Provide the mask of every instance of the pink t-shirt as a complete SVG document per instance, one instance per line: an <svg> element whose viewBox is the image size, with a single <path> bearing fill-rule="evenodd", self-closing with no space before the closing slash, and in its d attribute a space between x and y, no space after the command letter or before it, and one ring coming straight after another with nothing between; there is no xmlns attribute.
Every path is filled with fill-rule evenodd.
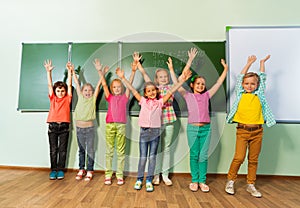
<svg viewBox="0 0 300 208"><path fill-rule="evenodd" d="M210 122L209 111L209 102L210 96L208 92L208 91L202 94L196 94L188 92L187 91L184 97L185 98L188 110L188 122L189 124L194 123L208 123Z"/></svg>
<svg viewBox="0 0 300 208"><path fill-rule="evenodd" d="M161 127L161 120L163 103L163 99L158 99L160 100L154 99L147 99L144 97L142 97L139 103L140 106L141 104L141 109L139 115L138 123L140 127L159 128Z"/></svg>
<svg viewBox="0 0 300 208"><path fill-rule="evenodd" d="M128 98L125 93L121 95L114 95L110 94L106 99L108 103L108 109L106 117L106 123L126 123L127 121L126 113L127 111L127 106Z"/></svg>
<svg viewBox="0 0 300 208"><path fill-rule="evenodd" d="M47 120L47 123L54 122L65 122L70 123L70 105L72 100L72 96L67 94L67 95L62 98L58 98L53 92L52 96L48 95L50 100L50 108Z"/></svg>

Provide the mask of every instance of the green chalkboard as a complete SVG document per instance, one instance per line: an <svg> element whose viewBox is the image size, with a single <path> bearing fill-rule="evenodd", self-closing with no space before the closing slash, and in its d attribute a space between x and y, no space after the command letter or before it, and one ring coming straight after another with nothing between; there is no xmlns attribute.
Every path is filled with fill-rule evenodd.
<svg viewBox="0 0 300 208"><path fill-rule="evenodd" d="M188 57L186 52L192 47L197 47L199 52L193 63L191 68L194 74L200 74L205 76L209 88L216 80L223 69L220 63L220 59L225 57L225 42L154 42L149 43L72 43L71 60L74 64L76 68L80 68L79 79L82 83L88 82L95 86L99 78L92 62L95 58L99 58L102 64L111 67L106 77L108 84L117 77L114 72L118 66L125 70L125 76L129 78L131 70L130 66L133 52L137 51L141 53L144 67L147 71L150 77L153 78L157 68L167 68L166 62L169 56L173 59L175 72L179 75L184 67ZM23 43L22 48L22 58L19 97L18 110L23 111L48 111L49 104L46 73L43 65L44 59L51 59L55 67L53 71L53 82L65 79L65 65L69 57L68 51L69 43L37 44ZM212 111L226 111L225 83L224 88L219 91L212 100ZM175 98L176 102L174 104L178 115L186 115L186 106L184 100L176 93ZM107 111L107 105L101 89L97 102L97 110L102 111ZM144 82L141 74L137 71L133 84L142 94L142 91ZM133 115L137 115L140 108L136 101L133 97L130 101L129 112ZM74 90L73 94L72 109L74 109L77 101L77 97ZM188 90L188 82L184 87Z"/></svg>

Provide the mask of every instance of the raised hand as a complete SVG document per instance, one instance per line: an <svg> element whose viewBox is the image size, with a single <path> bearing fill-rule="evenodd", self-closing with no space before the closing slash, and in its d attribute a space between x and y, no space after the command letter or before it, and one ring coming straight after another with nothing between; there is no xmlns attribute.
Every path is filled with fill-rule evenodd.
<svg viewBox="0 0 300 208"><path fill-rule="evenodd" d="M221 59L221 63L224 68L224 69L228 69L228 65L226 63L224 59Z"/></svg>
<svg viewBox="0 0 300 208"><path fill-rule="evenodd" d="M44 66L47 72L51 72L53 70L54 66L52 66L52 60L50 59L48 59L44 61Z"/></svg>
<svg viewBox="0 0 300 208"><path fill-rule="evenodd" d="M132 56L135 64L137 65L141 59L143 57L138 53L140 52L134 52Z"/></svg>
<svg viewBox="0 0 300 208"><path fill-rule="evenodd" d="M99 59L95 59L93 63L95 68L96 68L97 72L98 71L102 70L102 66Z"/></svg>
<svg viewBox="0 0 300 208"><path fill-rule="evenodd" d="M264 63L265 62L270 58L270 55L267 55L265 58L260 60L260 63Z"/></svg>
<svg viewBox="0 0 300 208"><path fill-rule="evenodd" d="M116 72L117 76L121 79L125 78L124 74L124 70L122 70L118 67L116 70Z"/></svg>
<svg viewBox="0 0 300 208"><path fill-rule="evenodd" d="M168 66L168 67L171 71L173 69L173 65L171 57L169 57L167 62L166 62Z"/></svg>
<svg viewBox="0 0 300 208"><path fill-rule="evenodd" d="M67 62L66 67L68 70L69 72L70 70L73 74L74 70L74 64L70 63L72 62Z"/></svg>
<svg viewBox="0 0 300 208"><path fill-rule="evenodd" d="M196 56L198 52L199 51L195 48L191 48L188 52L188 57L192 59L193 60Z"/></svg>
<svg viewBox="0 0 300 208"><path fill-rule="evenodd" d="M255 55L252 55L248 57L247 63L251 64L255 62L256 60L257 59Z"/></svg>

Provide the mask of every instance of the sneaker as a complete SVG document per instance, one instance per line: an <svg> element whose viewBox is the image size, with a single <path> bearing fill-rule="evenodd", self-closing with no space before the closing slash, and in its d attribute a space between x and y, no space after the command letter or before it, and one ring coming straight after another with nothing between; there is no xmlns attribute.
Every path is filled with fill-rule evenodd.
<svg viewBox="0 0 300 208"><path fill-rule="evenodd" d="M246 188L247 192L248 192L253 196L258 198L262 197L262 194L255 188L254 184L248 184L247 189Z"/></svg>
<svg viewBox="0 0 300 208"><path fill-rule="evenodd" d="M86 175L86 171L84 169L80 169L77 174L75 178L76 180L80 180Z"/></svg>
<svg viewBox="0 0 300 208"><path fill-rule="evenodd" d="M234 193L234 181L232 180L228 180L225 187L225 191L229 194L234 195L235 191Z"/></svg>
<svg viewBox="0 0 300 208"><path fill-rule="evenodd" d="M118 178L117 181L117 185L123 185L124 183L124 179L122 178Z"/></svg>
<svg viewBox="0 0 300 208"><path fill-rule="evenodd" d="M85 181L89 181L92 180L93 176L93 171L87 171L87 173L84 179Z"/></svg>
<svg viewBox="0 0 300 208"><path fill-rule="evenodd" d="M105 177L105 179L104 184L107 185L111 185L112 183L111 177Z"/></svg>
<svg viewBox="0 0 300 208"><path fill-rule="evenodd" d="M49 179L51 180L55 180L57 177L57 172L55 171L51 171L49 175Z"/></svg>
<svg viewBox="0 0 300 208"><path fill-rule="evenodd" d="M155 175L152 181L153 184L155 185L159 185L160 181L160 179L159 174L157 175Z"/></svg>
<svg viewBox="0 0 300 208"><path fill-rule="evenodd" d="M149 192L153 192L154 188L151 181L147 181L149 182L146 182L146 191Z"/></svg>
<svg viewBox="0 0 300 208"><path fill-rule="evenodd" d="M60 171L57 172L57 179L60 179L58 180L63 179L64 179L64 172L60 170Z"/></svg>
<svg viewBox="0 0 300 208"><path fill-rule="evenodd" d="M164 180L165 185L170 186L172 185L172 181L167 177L169 176L162 176L163 182Z"/></svg>
<svg viewBox="0 0 300 208"><path fill-rule="evenodd" d="M134 186L134 189L137 190L141 190L142 186L142 181L141 180L137 180Z"/></svg>

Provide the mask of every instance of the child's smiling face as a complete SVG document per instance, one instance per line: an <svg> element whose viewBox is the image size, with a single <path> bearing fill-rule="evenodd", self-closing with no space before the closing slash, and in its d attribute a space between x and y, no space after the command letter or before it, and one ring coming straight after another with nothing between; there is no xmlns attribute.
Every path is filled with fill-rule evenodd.
<svg viewBox="0 0 300 208"><path fill-rule="evenodd" d="M206 86L205 79L200 77L199 77L192 83L191 84L191 88L192 88L194 93L201 93L205 90Z"/></svg>
<svg viewBox="0 0 300 208"><path fill-rule="evenodd" d="M111 86L112 94L115 95L121 95L123 90L122 83L118 81L113 81L112 85Z"/></svg>
<svg viewBox="0 0 300 208"><path fill-rule="evenodd" d="M85 98L89 98L93 96L93 88L91 86L87 85L83 87L82 92L82 93Z"/></svg>
<svg viewBox="0 0 300 208"><path fill-rule="evenodd" d="M145 90L144 93L145 96L150 99L156 99L157 95L158 91L157 93L157 88L153 85L148 85Z"/></svg>
<svg viewBox="0 0 300 208"><path fill-rule="evenodd" d="M167 72L164 70L159 70L158 72L157 70L156 76L156 80L157 84L161 85L165 85L169 84L169 76L168 72Z"/></svg>

